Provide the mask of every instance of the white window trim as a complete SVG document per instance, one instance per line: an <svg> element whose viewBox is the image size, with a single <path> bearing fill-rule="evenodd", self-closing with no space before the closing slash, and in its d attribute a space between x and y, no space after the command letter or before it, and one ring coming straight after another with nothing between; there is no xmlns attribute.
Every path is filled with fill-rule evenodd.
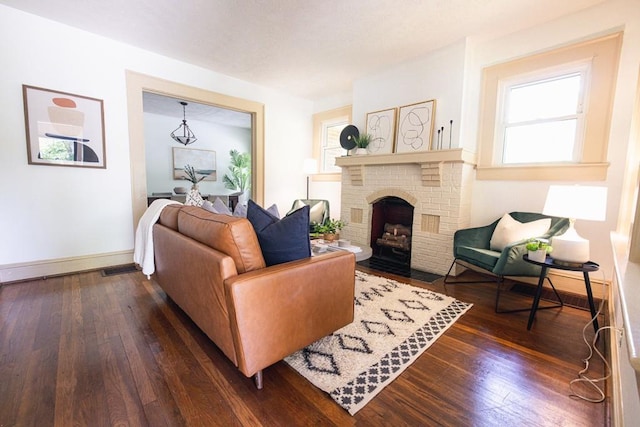
<svg viewBox="0 0 640 427"><path fill-rule="evenodd" d="M505 136L506 129L510 126L506 123L506 115L509 105L508 91L514 87L556 79L573 74L581 75L580 103L577 113L562 117L556 117L551 120L543 119L531 121L527 124L543 123L573 118L577 119L575 144L571 162L545 162L541 164L579 163L584 145L585 112L588 108L589 90L586 84L590 81L591 71L591 57L573 63L561 65L538 71L515 76L511 78L500 80L498 88L499 111L496 117L496 123L494 147L494 157L496 164L504 166L523 166L527 163L503 163ZM529 165L538 165L542 162L536 162Z"/></svg>
<svg viewBox="0 0 640 427"><path fill-rule="evenodd" d="M340 122L352 123L352 107L349 105L324 112L317 113L313 115L313 155L317 160L321 171L322 159L322 143L326 130L327 126ZM311 177L313 181L340 181L342 176L341 172L330 173L320 172Z"/></svg>
<svg viewBox="0 0 640 427"><path fill-rule="evenodd" d="M483 72L483 93L481 99L478 163L476 178L482 180L562 180L567 181L590 180L605 180L608 166L607 155L610 120L622 38L622 32L602 37L485 68ZM524 75L585 60L587 57L591 64L591 78L589 82L589 99L584 100L587 108L585 112L584 142L578 162L569 164L541 163L533 165L502 165L498 160L502 157L496 157L495 141L496 121L498 114L499 85L501 81Z"/></svg>

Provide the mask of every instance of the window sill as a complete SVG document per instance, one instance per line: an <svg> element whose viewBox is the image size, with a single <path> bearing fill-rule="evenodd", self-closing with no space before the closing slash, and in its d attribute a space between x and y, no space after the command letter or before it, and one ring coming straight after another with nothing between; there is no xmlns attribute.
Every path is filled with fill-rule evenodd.
<svg viewBox="0 0 640 427"><path fill-rule="evenodd" d="M609 163L604 163L574 164L568 165L539 165L517 166L489 167L477 166L476 179L481 180L535 180L558 181L605 181Z"/></svg>

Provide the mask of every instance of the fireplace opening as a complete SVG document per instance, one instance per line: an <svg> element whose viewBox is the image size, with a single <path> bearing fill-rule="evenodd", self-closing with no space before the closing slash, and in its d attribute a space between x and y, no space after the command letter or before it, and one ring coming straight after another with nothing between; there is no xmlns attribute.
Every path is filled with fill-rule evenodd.
<svg viewBox="0 0 640 427"><path fill-rule="evenodd" d="M380 199L372 204L372 212L370 245L373 251L373 257L381 258L390 261L406 265L410 265L411 257L411 241L414 207L406 201L397 197L391 196Z"/></svg>

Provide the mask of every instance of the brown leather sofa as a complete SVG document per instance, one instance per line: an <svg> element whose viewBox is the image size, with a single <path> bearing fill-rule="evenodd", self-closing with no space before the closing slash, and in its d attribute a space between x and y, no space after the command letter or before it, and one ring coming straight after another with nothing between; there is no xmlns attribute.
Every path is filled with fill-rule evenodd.
<svg viewBox="0 0 640 427"><path fill-rule="evenodd" d="M254 229L247 219L212 213L195 206L169 205L164 208L157 223L153 227L153 234L156 280L170 298L177 304L247 377L253 376L257 387L262 389L262 370L292 353L352 322L353 318L355 258L353 254L342 251L266 267Z"/></svg>

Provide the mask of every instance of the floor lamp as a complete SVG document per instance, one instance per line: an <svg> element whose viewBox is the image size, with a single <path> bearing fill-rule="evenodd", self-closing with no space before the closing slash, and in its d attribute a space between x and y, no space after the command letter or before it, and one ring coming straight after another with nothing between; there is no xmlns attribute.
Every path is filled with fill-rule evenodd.
<svg viewBox="0 0 640 427"><path fill-rule="evenodd" d="M316 159L309 158L304 160L303 167L303 171L306 175L306 199L309 200L309 191L310 175L317 173L318 167Z"/></svg>

